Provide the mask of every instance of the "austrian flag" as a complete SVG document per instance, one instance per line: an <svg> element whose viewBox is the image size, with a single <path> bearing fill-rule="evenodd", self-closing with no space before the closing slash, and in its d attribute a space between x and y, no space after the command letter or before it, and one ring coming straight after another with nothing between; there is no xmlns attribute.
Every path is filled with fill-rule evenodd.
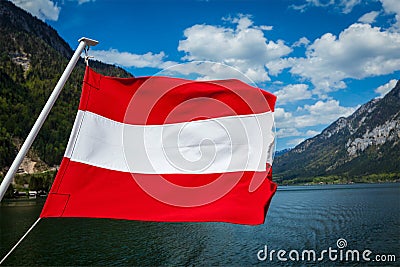
<svg viewBox="0 0 400 267"><path fill-rule="evenodd" d="M108 218L151 221L179 221L191 222L216 221L245 224L262 224L272 197L276 190L276 184L272 182L272 159L274 147L274 123L273 114L276 96L237 80L196 81L166 77L118 78L103 76L87 67L78 111L64 157L40 217L77 217Z"/></svg>

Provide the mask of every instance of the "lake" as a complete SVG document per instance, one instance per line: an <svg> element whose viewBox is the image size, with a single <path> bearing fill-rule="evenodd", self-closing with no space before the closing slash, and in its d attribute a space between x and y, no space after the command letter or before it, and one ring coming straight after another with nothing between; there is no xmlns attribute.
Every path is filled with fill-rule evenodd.
<svg viewBox="0 0 400 267"><path fill-rule="evenodd" d="M249 226L224 223L163 223L102 219L77 219L73 218L53 219L42 219L36 227L3 264L8 265L175 265L208 265L241 266L245 265L276 266L313 264L352 266L357 265L400 266L400 184L365 184L280 187L272 200L265 224L257 226ZM2 258L39 216L43 201L4 201L0 207L0 253ZM310 250L315 251L317 259L313 260ZM359 261L354 254L356 249L359 253Z"/></svg>

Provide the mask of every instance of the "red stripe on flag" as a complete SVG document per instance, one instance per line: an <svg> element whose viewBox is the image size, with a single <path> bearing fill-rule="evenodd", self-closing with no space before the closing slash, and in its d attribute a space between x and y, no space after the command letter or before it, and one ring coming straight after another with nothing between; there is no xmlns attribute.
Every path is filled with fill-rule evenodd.
<svg viewBox="0 0 400 267"><path fill-rule="evenodd" d="M85 76L81 101L79 109L92 112L115 121L139 125L156 125L230 116L240 115L257 114L274 110L276 97L270 93L251 86L238 80L224 80L208 82L196 81L166 77L118 78L103 76L87 68Z"/></svg>
<svg viewBox="0 0 400 267"><path fill-rule="evenodd" d="M169 205L157 200L149 195L138 185L133 176L139 176L143 179L151 180L158 179L158 175L133 174L109 170L71 161L65 157L61 165L69 165L62 175L58 175L54 184L60 184L59 188L53 188L43 209L40 217L78 217L109 218L152 221L219 221L246 224L263 224L265 216L265 212L268 208L270 200L276 191L276 184L271 181L271 170L268 174L264 172L256 173L252 172L230 173L223 174L224 178L228 180L237 175L242 176L235 187L228 193L212 203L196 207L180 207ZM221 174L181 174L179 175L161 175L167 180L175 184L182 184L189 187L195 187L213 181L217 177L221 177ZM249 193L249 187L254 175L258 176L267 177L256 191Z"/></svg>

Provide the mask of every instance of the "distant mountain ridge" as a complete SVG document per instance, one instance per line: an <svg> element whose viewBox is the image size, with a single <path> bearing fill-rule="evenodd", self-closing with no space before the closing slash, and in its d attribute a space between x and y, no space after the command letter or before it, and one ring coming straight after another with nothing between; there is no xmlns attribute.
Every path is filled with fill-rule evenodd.
<svg viewBox="0 0 400 267"><path fill-rule="evenodd" d="M292 148L287 148L285 149L281 149L283 150L276 151L274 156L277 157L282 155L290 151Z"/></svg>
<svg viewBox="0 0 400 267"><path fill-rule="evenodd" d="M0 179L10 165L16 154L20 145L25 138L52 91L73 53L72 49L58 34L52 27L16 6L10 1L0 0ZM80 98L81 86L85 68L84 61L80 59L61 93L46 122L43 126L28 155L35 167L29 169L35 171L45 170L52 166L59 164L63 155L73 123ZM100 73L106 75L122 77L131 77L132 75L121 68L91 60L90 66ZM25 164L31 166L32 162Z"/></svg>
<svg viewBox="0 0 400 267"><path fill-rule="evenodd" d="M384 97L380 99L374 99L363 105L347 118L341 117L316 136L306 140L291 150L275 158L273 166L275 179L280 182L291 180L302 182L310 181L316 177L326 177L330 176L339 179L350 181L357 177L376 175L400 175L400 80L395 87Z"/></svg>

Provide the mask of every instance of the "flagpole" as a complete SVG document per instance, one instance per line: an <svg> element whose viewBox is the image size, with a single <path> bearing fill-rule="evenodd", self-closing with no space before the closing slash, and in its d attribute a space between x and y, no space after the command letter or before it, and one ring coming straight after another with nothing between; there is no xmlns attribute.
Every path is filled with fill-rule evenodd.
<svg viewBox="0 0 400 267"><path fill-rule="evenodd" d="M11 181L36 137L47 117L54 104L65 84L76 64L81 54L86 47L94 46L98 44L98 41L83 37L84 38L79 39L79 44L63 73L50 96L36 121L11 166L2 182L0 186L0 201L2 200Z"/></svg>

